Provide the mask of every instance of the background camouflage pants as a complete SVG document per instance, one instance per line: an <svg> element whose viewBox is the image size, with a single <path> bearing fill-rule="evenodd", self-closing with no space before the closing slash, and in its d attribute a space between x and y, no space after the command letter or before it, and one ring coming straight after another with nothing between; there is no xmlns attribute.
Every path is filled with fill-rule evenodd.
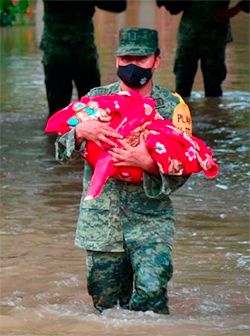
<svg viewBox="0 0 250 336"><path fill-rule="evenodd" d="M225 46L202 45L180 43L177 48L174 67L174 72L176 76L176 92L185 98L190 96L194 80L198 66L198 61L200 60L201 69L203 77L205 96L208 97L218 97L222 95L221 84L226 77L225 54Z"/></svg>
<svg viewBox="0 0 250 336"><path fill-rule="evenodd" d="M49 108L49 116L50 116L59 110L67 106L71 101L73 86L74 82L79 99L88 92L91 88L100 86L100 74L97 54L93 45L88 52L87 47L80 44L72 45L65 45L64 47L55 45L52 52L51 47L44 51L43 62L47 99Z"/></svg>
<svg viewBox="0 0 250 336"><path fill-rule="evenodd" d="M173 270L170 251L166 244L160 243L154 243L131 249L127 248L125 252L103 252L87 251L87 271L88 289L89 293L92 297L95 308L100 311L116 306L119 303L121 307L139 311L151 310L157 313L168 314L169 312L168 306L167 283L172 276Z"/></svg>

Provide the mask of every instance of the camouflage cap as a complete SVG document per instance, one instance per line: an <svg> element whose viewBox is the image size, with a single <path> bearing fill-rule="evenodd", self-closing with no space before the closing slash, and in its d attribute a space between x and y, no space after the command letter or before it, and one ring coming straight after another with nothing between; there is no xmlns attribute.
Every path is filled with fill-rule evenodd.
<svg viewBox="0 0 250 336"><path fill-rule="evenodd" d="M137 28L121 28L119 35L119 45L115 55L120 56L130 55L134 56L144 56L152 54L156 52L158 48L158 33L156 30L148 28L141 28L135 27Z"/></svg>

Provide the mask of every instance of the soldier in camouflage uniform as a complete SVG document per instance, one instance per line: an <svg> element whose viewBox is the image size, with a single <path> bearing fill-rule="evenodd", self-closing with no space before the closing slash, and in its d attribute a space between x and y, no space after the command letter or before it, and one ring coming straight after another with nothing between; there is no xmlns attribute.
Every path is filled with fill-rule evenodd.
<svg viewBox="0 0 250 336"><path fill-rule="evenodd" d="M171 254L175 229L175 219L170 194L186 182L188 177L164 175L160 173L156 164L150 156L146 148L144 140L140 139L138 147L132 147L127 144L122 148L114 148L110 151L117 166L127 165L141 167L144 171L143 182L136 184L114 179L109 179L99 197L91 201L84 200L93 170L85 161L83 181L83 192L80 204L80 212L77 226L75 242L76 246L87 251L87 270L88 290L93 299L94 306L100 311L119 305L124 308L139 311L151 310L157 313L168 314L169 310L168 306L167 285L173 273L172 259ZM117 73L121 80L109 85L92 89L87 96L92 96L115 93L132 87L145 96L152 96L157 104L156 110L165 118L171 118L174 110L180 101L179 97L154 82L151 77L160 64L160 58L158 46L158 35L155 30L144 28L125 28L120 31L120 44L116 54ZM91 140L96 142L103 141L109 144L113 144L109 137L121 138L119 134L105 123L94 120L81 123L66 134L60 137L56 143L57 159L61 161L69 159L74 152L84 152L86 140Z"/></svg>
<svg viewBox="0 0 250 336"><path fill-rule="evenodd" d="M60 1L44 0L44 29L40 47L43 51L43 62L47 97L49 108L49 116L69 104L72 96L72 82L74 81L78 94L79 98L86 93L92 88L100 85L100 76L97 53L94 38L94 32L93 17L95 10L95 6L102 9L114 12L120 12L126 10L126 0L110 1L79 0L69 1Z"/></svg>
<svg viewBox="0 0 250 336"><path fill-rule="evenodd" d="M203 76L205 96L210 97L218 97L222 95L222 90L221 85L226 76L227 71L225 63L225 52L227 43L232 41L232 37L229 18L234 16L240 11L244 9L246 1L241 1L233 7L228 8L230 1L224 0L217 1L207 0L194 1L186 0L177 0L173 1L165 0L157 0L157 6L163 6L172 14L177 14L183 11L183 14L180 23L177 36L177 47L174 68L174 72L176 76L176 90L181 96L186 97L190 96L199 61L201 62L201 69Z"/></svg>

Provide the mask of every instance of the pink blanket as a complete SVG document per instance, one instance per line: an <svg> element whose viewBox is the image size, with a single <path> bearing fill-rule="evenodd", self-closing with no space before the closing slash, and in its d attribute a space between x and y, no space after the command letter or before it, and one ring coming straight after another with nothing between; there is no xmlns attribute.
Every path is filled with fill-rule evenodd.
<svg viewBox="0 0 250 336"><path fill-rule="evenodd" d="M117 130L130 145L135 146L139 143L140 132L144 132L144 137L149 153L158 165L160 170L163 174L176 175L189 175L203 171L207 177L212 178L218 174L218 166L213 159L211 149L201 140L191 135L191 122L187 116L183 116L180 112L174 113L173 118L173 122L169 120L165 120L155 111L155 103L153 99L148 97L143 97L134 91L126 92L123 91L112 95L107 95L92 97L83 96L80 101L75 102L66 107L55 114L49 119L45 129L46 133L57 133L63 135L74 127L80 122L91 119L99 120L104 122L108 122L110 126ZM109 145L103 144L103 149L99 147L91 141L87 141L86 150L83 156L94 168L94 171L86 198L88 200L96 197L100 194L105 183L111 177L134 183L142 182L143 172L140 168L132 167L114 167L111 155L108 153ZM179 107L177 104L177 112L188 107L182 101ZM119 142L113 139L120 146Z"/></svg>

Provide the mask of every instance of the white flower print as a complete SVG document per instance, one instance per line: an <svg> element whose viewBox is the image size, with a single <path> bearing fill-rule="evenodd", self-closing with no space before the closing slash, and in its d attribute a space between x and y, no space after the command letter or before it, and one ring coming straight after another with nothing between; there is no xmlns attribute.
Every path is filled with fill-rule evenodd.
<svg viewBox="0 0 250 336"><path fill-rule="evenodd" d="M166 147L164 146L165 145L159 142L157 142L155 146L155 150L158 154L162 154L167 152Z"/></svg>
<svg viewBox="0 0 250 336"><path fill-rule="evenodd" d="M194 159L196 159L197 155L196 156L196 151L193 147L189 147L187 151L186 150L185 154L190 162L191 161Z"/></svg>

